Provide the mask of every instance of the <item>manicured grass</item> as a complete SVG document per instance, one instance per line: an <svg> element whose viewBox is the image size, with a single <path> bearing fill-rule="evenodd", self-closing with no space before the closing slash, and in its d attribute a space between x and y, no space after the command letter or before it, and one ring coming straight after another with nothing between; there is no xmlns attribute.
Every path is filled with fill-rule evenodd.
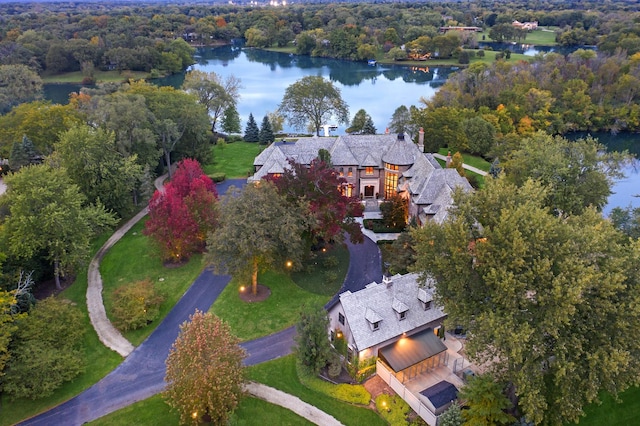
<svg viewBox="0 0 640 426"><path fill-rule="evenodd" d="M246 178L250 173L253 174L253 162L255 158L266 146L257 143L237 142L223 144L212 146L213 158L213 162L203 166L204 172L209 175L216 173L224 173L227 178Z"/></svg>
<svg viewBox="0 0 640 426"><path fill-rule="evenodd" d="M179 416L175 411L171 411L170 407L165 402L159 394L145 400L135 403L108 415L87 424L98 426L126 426L134 424L140 426L174 426L179 424Z"/></svg>
<svg viewBox="0 0 640 426"><path fill-rule="evenodd" d="M298 287L315 294L332 297L341 287L349 266L349 251L344 245L336 245L324 252L320 251L316 253L316 257L311 262L313 266L305 271L300 271L291 273L291 277ZM329 269L335 272L335 278L329 281L326 272L327 270L326 258L335 257L338 261L338 266Z"/></svg>
<svg viewBox="0 0 640 426"><path fill-rule="evenodd" d="M73 397L97 382L117 366L123 360L117 353L106 348L99 340L89 320L86 306L87 268L79 270L75 282L60 295L70 300L80 308L84 315L84 321L87 331L84 337L84 345L86 353L87 366L85 372L77 377L73 381L65 383L53 395L39 400L19 399L12 401L4 394L0 397L0 425L10 425L53 407ZM92 253L96 252L108 238L109 234L99 237L92 245Z"/></svg>
<svg viewBox="0 0 640 426"><path fill-rule="evenodd" d="M100 71L96 70L94 74L94 78L96 82L121 82L126 81L129 79L134 79L138 80L147 78L149 74L144 72L130 71L118 72L120 71ZM42 79L44 83L71 83L80 84L83 80L85 76L79 71L66 73L50 75L43 75Z"/></svg>
<svg viewBox="0 0 640 426"><path fill-rule="evenodd" d="M305 291L296 285L287 275L273 272L267 272L259 276L259 283L268 287L272 293L267 299L261 302L246 303L239 298L239 284L235 279L230 282L212 306L211 311L229 324L234 334L243 340L249 340L274 333L295 324L298 318L301 306L307 303L315 303L324 304L329 300L329 296L322 296Z"/></svg>
<svg viewBox="0 0 640 426"><path fill-rule="evenodd" d="M108 316L111 311L113 292L121 285L149 279L166 299L161 306L159 319L144 328L123 333L126 338L134 345L138 345L152 332L178 301L202 271L203 267L201 255L195 255L184 265L174 268L164 266L156 252L149 238L143 235L142 232L145 220L143 219L128 232L107 254L103 260L100 269L103 281L103 298Z"/></svg>
<svg viewBox="0 0 640 426"><path fill-rule="evenodd" d="M585 407L585 412L586 416L579 421L580 426L598 426L602 425L613 426L625 426L635 424L640 418L640 387L633 387L618 396L623 401L620 403L615 402L612 396L608 394L602 395L602 405L593 404Z"/></svg>
<svg viewBox="0 0 640 426"><path fill-rule="evenodd" d="M335 417L339 421L348 426L365 426L386 425L386 423L377 413L370 409L345 403L310 389L301 384L296 371L296 359L292 354L278 359L254 366L249 368L249 378L254 381L260 382L298 397L304 401Z"/></svg>
<svg viewBox="0 0 640 426"><path fill-rule="evenodd" d="M166 404L160 395L157 395L129 406L88 424L95 426L127 426L135 423L136 426L174 426L179 424L179 416L175 411L171 411L170 407ZM284 408L253 397L246 397L240 403L229 422L229 426L272 425L305 426L314 424Z"/></svg>
<svg viewBox="0 0 640 426"><path fill-rule="evenodd" d="M539 27L538 30L533 31L528 33L527 34L525 39L516 43L523 44L530 44L544 46L554 46L557 44L555 40L555 32L553 28L545 28ZM476 40L480 42L491 42L495 41L489 38L489 29L484 32L476 33ZM483 34L485 37L484 41L482 38Z"/></svg>
<svg viewBox="0 0 640 426"><path fill-rule="evenodd" d="M491 167L491 163L479 156L474 155L467 153L461 153L462 155L464 164L471 165L469 166L475 167L488 173ZM445 156L448 154L449 150L448 148L440 148L438 153ZM452 151L452 156L454 153Z"/></svg>

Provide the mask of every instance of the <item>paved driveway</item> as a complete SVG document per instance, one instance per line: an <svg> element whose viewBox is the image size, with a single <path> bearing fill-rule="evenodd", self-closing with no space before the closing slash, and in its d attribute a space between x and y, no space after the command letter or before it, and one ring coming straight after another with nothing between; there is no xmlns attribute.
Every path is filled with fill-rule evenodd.
<svg viewBox="0 0 640 426"><path fill-rule="evenodd" d="M205 270L198 278L154 332L115 369L100 381L77 396L50 410L21 423L21 425L66 426L83 424L161 392L164 387L165 363L169 351L179 332L179 327L196 309L207 311L230 280L229 276L214 275L211 270ZM355 291L374 281L380 282L382 277L380 255L376 244L365 237L365 243L356 245L347 242L350 253L350 265L341 292L348 290ZM295 327L290 327L277 333L241 344L249 354L244 364L253 365L291 354L294 343ZM230 180L218 185L218 193L224 193L232 185L243 186L244 180Z"/></svg>

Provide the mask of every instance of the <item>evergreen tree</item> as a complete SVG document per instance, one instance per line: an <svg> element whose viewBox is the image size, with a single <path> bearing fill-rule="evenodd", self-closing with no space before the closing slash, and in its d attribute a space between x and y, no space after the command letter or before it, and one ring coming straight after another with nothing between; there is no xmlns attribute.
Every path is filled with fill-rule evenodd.
<svg viewBox="0 0 640 426"><path fill-rule="evenodd" d="M247 142L259 142L260 135L260 131L254 118L250 112L245 132L244 139Z"/></svg>
<svg viewBox="0 0 640 426"><path fill-rule="evenodd" d="M33 163L37 160L38 154L32 141L25 135L24 135L21 142L16 142L13 144L9 159L9 165L12 171L18 171L20 168Z"/></svg>
<svg viewBox="0 0 640 426"><path fill-rule="evenodd" d="M327 336L327 331L329 320L327 313L322 306L317 305L315 306L303 306L296 326L297 334L295 338L297 345L296 351L299 361L303 367L313 374L318 374L321 368L326 365L331 353L331 348L329 340Z"/></svg>
<svg viewBox="0 0 640 426"><path fill-rule="evenodd" d="M366 120L361 132L363 134L371 135L375 135L377 132L377 130L374 124L370 115L367 115Z"/></svg>
<svg viewBox="0 0 640 426"><path fill-rule="evenodd" d="M273 142L275 139L271 124L268 115L265 115L263 119L259 133L259 143L266 145Z"/></svg>
<svg viewBox="0 0 640 426"><path fill-rule="evenodd" d="M441 414L438 420L438 424L441 426L462 426L463 424L462 412L460 406L455 402Z"/></svg>
<svg viewBox="0 0 640 426"><path fill-rule="evenodd" d="M226 109L225 109L222 121L222 130L226 133L237 133L241 132L241 124L238 112L235 106L236 105L232 105Z"/></svg>

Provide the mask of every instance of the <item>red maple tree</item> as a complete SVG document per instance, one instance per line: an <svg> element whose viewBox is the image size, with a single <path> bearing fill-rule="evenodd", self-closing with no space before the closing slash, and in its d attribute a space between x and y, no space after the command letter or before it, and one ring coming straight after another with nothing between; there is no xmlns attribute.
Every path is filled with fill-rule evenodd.
<svg viewBox="0 0 640 426"><path fill-rule="evenodd" d="M205 247L207 234L214 229L217 223L217 216L215 206L218 196L215 184L209 177L204 174L198 162L192 159L185 159L179 163L172 180L164 186L163 191L156 191L149 203L149 218L145 224L144 234L150 236L159 248L161 256L164 261L178 262L187 259L194 253L203 251Z"/></svg>
<svg viewBox="0 0 640 426"><path fill-rule="evenodd" d="M307 237L312 245L317 245L323 242L329 243L342 241L345 232L349 234L351 242L358 243L363 241L363 236L360 225L354 218L363 216L363 206L357 198L344 196L341 189L348 181L341 177L327 163L315 158L308 167L291 160L289 162L291 167L281 175L276 177L271 176L266 179L273 181L280 193L285 195L285 198L293 202L303 198L309 202L309 212L313 219L309 228Z"/></svg>

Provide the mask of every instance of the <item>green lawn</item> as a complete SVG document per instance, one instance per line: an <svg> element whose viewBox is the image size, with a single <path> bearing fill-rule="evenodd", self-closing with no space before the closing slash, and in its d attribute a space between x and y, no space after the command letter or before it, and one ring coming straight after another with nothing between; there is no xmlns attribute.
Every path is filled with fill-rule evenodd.
<svg viewBox="0 0 640 426"><path fill-rule="evenodd" d="M292 280L301 288L309 292L320 295L332 297L340 289L346 275L349 265L349 252L345 245L337 245L324 252L317 252L316 256L312 261L312 270L295 272L291 273ZM338 262L338 266L330 269L335 272L335 277L330 282L324 272L327 270L326 259L334 256Z"/></svg>
<svg viewBox="0 0 640 426"><path fill-rule="evenodd" d="M37 400L19 399L12 401L4 394L0 397L0 425L10 425L39 413L57 405L78 394L100 380L118 365L123 360L117 353L108 349L99 341L98 337L90 323L86 307L87 267L79 271L74 283L62 293L62 297L69 299L81 309L84 315L84 321L87 331L84 338L84 345L86 353L87 367L84 373L78 376L72 381L65 384L49 397ZM110 235L103 235L93 243L91 252L95 253L107 239Z"/></svg>
<svg viewBox="0 0 640 426"><path fill-rule="evenodd" d="M612 397L608 394L602 395L602 405L593 404L588 406L584 409L586 416L578 422L582 426L598 426L602 425L613 426L625 426L635 424L640 418L640 387L634 387L629 389L620 395L621 403L616 403Z"/></svg>
<svg viewBox="0 0 640 426"><path fill-rule="evenodd" d="M525 40L517 43L524 44L529 44L545 46L554 46L557 44L555 40L555 32L553 28L546 28L539 27L537 30L527 33ZM481 32L476 33L476 40L482 42L493 42L493 40L489 38L489 28L487 31ZM482 39L483 35L486 36L484 40Z"/></svg>
<svg viewBox="0 0 640 426"><path fill-rule="evenodd" d="M94 78L97 83L106 82L121 82L130 79L134 79L138 80L147 78L149 74L144 72L130 71L125 71L121 72L117 71L100 71L96 70L94 73ZM85 76L83 75L81 71L77 71L68 73L47 75L47 74L42 75L42 79L44 83L71 83L80 84L83 80Z"/></svg>
<svg viewBox="0 0 640 426"><path fill-rule="evenodd" d="M461 153L463 158L463 163L477 168L486 172L489 172L491 165L491 163L479 156L474 155L467 153ZM448 148L440 148L438 153L445 156L448 154L449 150ZM452 156L454 153L452 151Z"/></svg>
<svg viewBox="0 0 640 426"><path fill-rule="evenodd" d="M204 172L209 175L216 173L224 173L227 178L244 178L253 173L253 162L255 158L266 146L255 143L239 142L234 142L221 145L215 145L212 147L213 157L213 162L203 166Z"/></svg>
<svg viewBox="0 0 640 426"><path fill-rule="evenodd" d="M243 340L249 340L274 333L295 324L298 318L301 306L306 303L317 303L324 304L329 300L329 296L323 296L311 293L300 288L287 275L273 272L267 272L259 276L259 283L268 287L272 294L265 300L261 302L248 303L241 300L238 293L240 288L237 280L232 280L212 306L211 311L229 324L234 334Z"/></svg>
<svg viewBox="0 0 640 426"><path fill-rule="evenodd" d="M161 306L159 319L144 328L123 333L126 338L133 344L137 346L152 332L173 307L200 274L203 268L201 255L195 255L184 265L174 268L165 267L160 259L149 238L142 234L145 218L137 224L107 253L102 262L100 268L103 281L103 296L106 312L110 314L113 301L112 297L115 290L122 285L147 279L151 281L166 299Z"/></svg>
<svg viewBox="0 0 640 426"><path fill-rule="evenodd" d="M249 368L249 378L254 381L259 382L294 395L331 415L344 424L350 426L365 426L386 425L385 421L375 412L367 408L348 404L307 388L301 384L296 371L296 359L292 354L288 356L254 366Z"/></svg>
<svg viewBox="0 0 640 426"><path fill-rule="evenodd" d="M175 411L171 411L170 407L165 403L160 394L117 411L88 424L95 426L127 426L134 423L138 426L174 426L179 424L179 416ZM258 425L276 425L305 426L313 424L289 410L252 397L246 397L241 402L230 420L229 426Z"/></svg>

